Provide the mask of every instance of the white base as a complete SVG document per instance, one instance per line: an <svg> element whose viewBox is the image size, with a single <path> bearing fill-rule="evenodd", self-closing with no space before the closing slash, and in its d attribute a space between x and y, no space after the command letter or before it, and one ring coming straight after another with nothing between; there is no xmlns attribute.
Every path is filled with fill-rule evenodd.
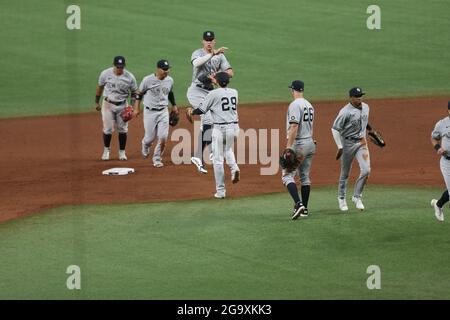
<svg viewBox="0 0 450 320"><path fill-rule="evenodd" d="M127 175L135 172L134 168L110 168L112 169L105 170L101 173L104 175Z"/></svg>

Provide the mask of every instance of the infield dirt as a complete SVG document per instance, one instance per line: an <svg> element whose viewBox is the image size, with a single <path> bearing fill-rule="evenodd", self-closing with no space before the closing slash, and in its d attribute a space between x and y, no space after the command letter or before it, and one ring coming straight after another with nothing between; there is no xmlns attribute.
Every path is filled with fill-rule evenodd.
<svg viewBox="0 0 450 320"><path fill-rule="evenodd" d="M193 165L174 165L170 160L170 151L177 142L169 142L163 160L164 168L154 168L151 159L144 160L140 153L143 131L142 116L130 122L127 150L128 162L118 162L117 157L117 135L113 135L112 160L107 162L101 161L102 146L101 117L99 113L75 115L6 119L0 119L0 134L2 141L0 162L1 176L0 222L32 214L46 209L73 204L134 203L212 198L215 191L213 169L208 165L208 175L199 174ZM367 99L370 108L370 123L384 135L387 145L383 150L369 143L372 171L368 184L382 184L444 186L438 163L439 159L430 144L430 135L435 123L448 114L446 108L449 98ZM337 184L341 164L335 160L336 149L330 130L334 118L345 102L313 102L315 109L314 135L317 142L317 152L313 161L311 178L313 186ZM285 147L285 116L288 103L271 103L241 106L239 110L241 129L279 129L280 149ZM274 175L260 175L260 168L269 166L241 164L241 180L237 185L232 185L227 171L227 197L234 197L283 191L279 172ZM134 167L136 174L118 177L103 176L101 171L118 166ZM182 112L180 124L175 128L186 128L192 133L193 127L185 118ZM358 172L355 163L351 178L352 182Z"/></svg>

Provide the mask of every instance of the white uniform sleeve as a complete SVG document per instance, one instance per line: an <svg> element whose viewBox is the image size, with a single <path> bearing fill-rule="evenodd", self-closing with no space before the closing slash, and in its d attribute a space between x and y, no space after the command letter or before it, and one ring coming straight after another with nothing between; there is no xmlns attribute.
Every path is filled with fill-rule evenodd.
<svg viewBox="0 0 450 320"><path fill-rule="evenodd" d="M221 54L221 60L220 69L221 71L225 71L232 68L230 64L224 54Z"/></svg>
<svg viewBox="0 0 450 320"><path fill-rule="evenodd" d="M192 62L193 66L197 68L201 66L211 59L213 55L211 53L206 55L205 55L201 57L197 57L192 60Z"/></svg>
<svg viewBox="0 0 450 320"><path fill-rule="evenodd" d="M101 73L99 77L98 84L100 86L104 86L106 83L106 72L104 71L102 72Z"/></svg>
<svg viewBox="0 0 450 320"><path fill-rule="evenodd" d="M442 136L441 133L441 129L440 127L441 121L440 121L436 123L434 130L433 130L431 135L433 139L437 140L441 140Z"/></svg>
<svg viewBox="0 0 450 320"><path fill-rule="evenodd" d="M139 89L140 93L145 93L147 88L146 85L146 79L147 79L145 76L144 78L140 84Z"/></svg>
<svg viewBox="0 0 450 320"><path fill-rule="evenodd" d="M214 102L214 96L211 91L210 93L208 93L204 100L200 104L198 108L199 109L204 113L205 113L213 106Z"/></svg>
<svg viewBox="0 0 450 320"><path fill-rule="evenodd" d="M338 131L333 128L331 129L334 140L338 148L338 149L342 149L343 147L340 133L338 132L340 131Z"/></svg>
<svg viewBox="0 0 450 320"><path fill-rule="evenodd" d="M337 131L340 132L343 130L346 122L347 114L344 110L341 110L335 120L333 124L332 128Z"/></svg>
<svg viewBox="0 0 450 320"><path fill-rule="evenodd" d="M133 92L137 91L138 88L136 79L134 75L133 74L129 74L131 75L132 82L130 88L131 91Z"/></svg>
<svg viewBox="0 0 450 320"><path fill-rule="evenodd" d="M288 112L288 123L294 123L299 124L301 120L302 114L302 110L293 102L289 105Z"/></svg>

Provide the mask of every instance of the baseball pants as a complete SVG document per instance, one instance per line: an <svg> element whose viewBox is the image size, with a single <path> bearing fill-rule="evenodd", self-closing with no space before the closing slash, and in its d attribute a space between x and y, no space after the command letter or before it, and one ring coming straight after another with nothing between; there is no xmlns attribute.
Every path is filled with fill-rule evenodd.
<svg viewBox="0 0 450 320"><path fill-rule="evenodd" d="M363 189L366 183L371 170L370 165L370 158L366 140L364 138L363 142L356 143L350 140L344 140L343 147L343 153L341 159L341 172L339 180L339 184L338 193L339 198L344 199L346 195L346 191L349 174L352 167L353 160L355 157L358 162L360 169L360 174L356 181L353 196L358 198L362 196Z"/></svg>
<svg viewBox="0 0 450 320"><path fill-rule="evenodd" d="M212 140L213 162L216 186L216 190L218 194L225 196L226 192L225 183L224 162L224 158L231 171L231 172L238 171L239 168L236 162L235 155L233 149L234 141L237 137L239 133L239 126L236 124L228 124L226 125L214 125L212 132Z"/></svg>
<svg viewBox="0 0 450 320"><path fill-rule="evenodd" d="M103 100L101 111L102 115L103 127L103 133L109 135L113 133L115 129L115 124L117 127L117 131L120 133L128 133L128 123L123 121L120 116L120 112L126 107L126 100L121 105L117 106L108 102L105 100Z"/></svg>
<svg viewBox="0 0 450 320"><path fill-rule="evenodd" d="M168 137L169 129L169 113L167 108L163 110L159 111L153 111L146 108L145 106L143 120L145 133L141 143L149 148L154 141L156 137L158 140L157 144L154 150L153 157L153 162L157 162L161 161L162 155L164 151L161 146L161 142L166 142Z"/></svg>
<svg viewBox="0 0 450 320"><path fill-rule="evenodd" d="M213 123L210 111L205 114L200 115L201 123L200 127L201 129L197 138L198 142L197 146L198 146L194 153L194 156L200 159L203 159L203 141L211 143L212 139L212 131L211 127ZM187 93L187 97L189 102L194 109L198 108L205 98L209 91L198 87L193 83L188 89Z"/></svg>
<svg viewBox="0 0 450 320"><path fill-rule="evenodd" d="M310 174L312 160L316 150L316 146L311 138L306 140L298 140L294 146L294 149L298 156L302 156L302 160L297 170L292 171L288 173L284 168L282 171L282 181L285 186L291 183L295 183L295 176L299 174L301 184L302 186L311 185Z"/></svg>
<svg viewBox="0 0 450 320"><path fill-rule="evenodd" d="M443 176L446 186L447 190L450 190L450 160L448 160L443 157L441 157L440 162L440 166L441 172Z"/></svg>

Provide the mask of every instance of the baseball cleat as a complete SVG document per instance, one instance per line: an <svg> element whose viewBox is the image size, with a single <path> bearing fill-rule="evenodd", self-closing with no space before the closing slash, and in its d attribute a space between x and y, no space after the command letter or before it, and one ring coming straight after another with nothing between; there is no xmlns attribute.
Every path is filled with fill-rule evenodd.
<svg viewBox="0 0 450 320"><path fill-rule="evenodd" d="M363 211L365 209L364 206L360 197L357 197L353 196L352 199L352 201L355 205L358 210Z"/></svg>
<svg viewBox="0 0 450 320"><path fill-rule="evenodd" d="M305 209L306 209L301 202L297 202L299 203L295 204L293 212L291 219L294 220L295 220L302 214L304 214Z"/></svg>
<svg viewBox="0 0 450 320"><path fill-rule="evenodd" d="M141 152L143 156L144 160L145 158L146 160L149 155L149 148L146 144L142 143L142 147Z"/></svg>
<svg viewBox="0 0 450 320"><path fill-rule="evenodd" d="M207 174L208 171L203 167L203 163L202 163L201 159L200 159L196 157L191 157L191 161L195 166L196 164L197 169L200 173Z"/></svg>
<svg viewBox="0 0 450 320"><path fill-rule="evenodd" d="M108 148L104 147L104 152L103 150L102 158L100 158L104 161L106 161L110 159L110 148Z"/></svg>
<svg viewBox="0 0 450 320"><path fill-rule="evenodd" d="M214 196L214 197L218 199L222 199L225 198L225 194L220 193L219 195L219 193L215 193Z"/></svg>
<svg viewBox="0 0 450 320"><path fill-rule="evenodd" d="M306 210L302 211L304 212L300 214L300 217L308 217L309 213L307 208L304 209Z"/></svg>
<svg viewBox="0 0 450 320"><path fill-rule="evenodd" d="M232 183L235 184L240 181L240 172L241 171L237 170L233 172L232 173Z"/></svg>
<svg viewBox="0 0 450 320"><path fill-rule="evenodd" d="M160 168L164 166L164 164L160 161L155 161L153 165L154 165L154 167Z"/></svg>
<svg viewBox="0 0 450 320"><path fill-rule="evenodd" d="M346 199L344 199L338 198L339 208L340 210L345 212L348 211L348 207L346 201Z"/></svg>
<svg viewBox="0 0 450 320"><path fill-rule="evenodd" d="M437 220L443 222L444 220L443 210L437 206L437 201L436 199L432 199L431 201L431 205L434 209L435 213L435 216Z"/></svg>
<svg viewBox="0 0 450 320"><path fill-rule="evenodd" d="M128 160L127 159L127 157L125 151L126 150L119 150L119 160L124 161Z"/></svg>

